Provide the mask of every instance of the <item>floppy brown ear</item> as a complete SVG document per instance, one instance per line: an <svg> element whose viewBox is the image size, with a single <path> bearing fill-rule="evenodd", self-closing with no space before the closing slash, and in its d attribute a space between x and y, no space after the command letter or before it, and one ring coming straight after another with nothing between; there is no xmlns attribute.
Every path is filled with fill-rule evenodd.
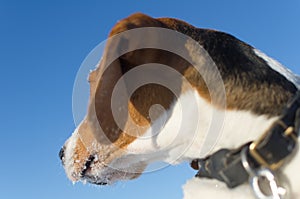
<svg viewBox="0 0 300 199"><path fill-rule="evenodd" d="M89 77L90 83L90 98L95 103L91 103L90 106L94 106L98 122L104 133L110 142L115 142L119 135L120 131L115 122L112 114L111 107L111 102L112 92L114 87L119 79L122 75L121 65L119 59L111 60L110 53L114 50L116 46L115 42L108 42L106 46L104 54L99 66L98 66L97 70L92 72ZM109 64L108 62L113 62Z"/></svg>
<svg viewBox="0 0 300 199"><path fill-rule="evenodd" d="M113 57L118 54L118 50L121 48L125 48L128 43L124 43L121 37L112 37L115 35L124 31L135 28L139 27L154 26L159 26L160 24L157 20L142 14L135 14L117 23L114 27L109 35L110 39L108 39L105 49L103 57L98 68L90 74L89 80L90 82L90 93L91 99L94 98L94 104L97 118L102 129L109 140L114 143L121 136L122 132L118 127L114 119L111 108L112 93L115 86L118 81L122 76L123 72L127 71L129 65L123 61L121 57ZM141 117L129 101L128 107L132 112L136 112L135 117ZM126 117L122 120L126 121ZM126 139L122 138L123 142ZM90 106L94 106L91 103ZM124 87L125 90L125 84Z"/></svg>
<svg viewBox="0 0 300 199"><path fill-rule="evenodd" d="M130 132L130 135L122 132L116 123L113 116L111 108L112 93L115 86L124 73L137 66L149 63L160 63L175 68L178 72L183 73L188 64L181 58L169 52L157 49L145 49L133 50L119 56L113 57L125 49L134 49L144 39L143 35L139 35L138 38L132 38L128 39L128 35L121 36L118 34L131 29L146 27L160 27L172 29L175 22L171 20L166 23L161 19L155 19L143 14L137 13L126 18L117 23L112 30L109 36L110 38L107 43L103 58L98 69L90 75L91 87L91 96L95 96L95 108L98 121L106 136L111 142L116 143L117 140L121 140L123 145L135 139L135 135ZM136 125L142 126L146 126L150 124L149 110L152 105L159 104L167 110L175 98L174 94L168 89L158 84L149 84L140 87L132 94L128 100L127 108L128 112L122 116L123 124L122 128L128 128L126 121L129 116ZM146 38L154 41L151 42L158 42L154 34ZM160 78L168 78L172 79L169 74L157 74L163 76ZM144 76L135 76L136 80ZM179 90L181 86L179 82L177 86ZM126 91L126 82L124 82L124 88Z"/></svg>

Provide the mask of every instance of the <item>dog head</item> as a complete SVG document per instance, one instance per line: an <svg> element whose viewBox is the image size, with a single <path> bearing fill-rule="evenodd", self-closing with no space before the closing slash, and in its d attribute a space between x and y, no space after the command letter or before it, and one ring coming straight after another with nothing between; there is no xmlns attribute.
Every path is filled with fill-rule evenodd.
<svg viewBox="0 0 300 199"><path fill-rule="evenodd" d="M122 179L132 179L137 177L142 173L148 162L140 158L133 157L134 155L128 152L128 146L145 133L150 127L153 121L160 117L162 109L169 110L176 97L170 90L157 84L150 84L142 86L135 90L126 102L122 103L120 98L126 97L128 89L125 87L125 83L119 86L119 90L125 91L123 96L119 94L116 98L117 116L121 121L117 124L112 108L113 91L121 77L127 72L137 66L149 63L157 63L171 66L179 73L183 73L188 64L185 60L168 52L162 50L144 49L137 50L126 53L119 57L113 58L112 54L120 50L120 46L131 47L126 43L128 39L124 36L117 38L113 35L132 29L140 27L165 27L165 25L160 21L141 14L136 14L119 22L113 29L109 35L115 39L108 40L103 57L99 66L89 75L90 91L90 95L88 112L85 118L67 141L60 153L67 175L72 181L85 180L95 184L109 184ZM164 73L158 74L160 80L175 79L171 74ZM179 92L182 88L181 82L170 81ZM130 81L139 81L144 78L143 73L135 76ZM156 111L149 111L153 105L160 105ZM131 40L130 45L136 45ZM133 149L137 151L132 153L139 153L137 149ZM134 129L137 125L139 129Z"/></svg>
<svg viewBox="0 0 300 199"><path fill-rule="evenodd" d="M67 175L73 181L86 180L91 183L103 185L113 183L119 180L127 180L137 178L149 163L162 160L167 160L171 153L182 153L187 145L191 145L193 134L182 133L182 129L187 132L193 125L197 126L201 119L201 125L197 130L198 139L201 144L205 135L200 134L209 122L206 118L214 106L215 110L229 110L247 111L254 115L253 118L263 115L267 118L278 116L287 100L297 91L295 85L270 67L265 60L256 55L252 47L227 34L215 31L196 28L180 20L165 18L155 19L142 14L135 14L117 23L110 33L110 37L115 39L108 40L103 57L97 69L90 73L89 79L90 87L89 107L85 118L66 142L60 153ZM155 49L150 46L145 48L139 48L138 44L143 40L151 40L155 43L163 42L153 33L147 35L147 33L129 38L125 34L120 37L116 36L129 30L136 30L142 27L154 27L172 30L187 35L193 39L209 53L207 54L200 50L200 54L195 52L195 48L188 45L188 41L180 47L192 61L188 61L182 57L163 49ZM145 80L145 71L139 73L138 66L154 63L146 74L154 74L158 81L171 82L173 90L161 85L151 82L141 86L133 91L129 89L131 83L139 82ZM161 133L165 123L172 119L171 127L176 128L177 121L173 116L179 116L176 103L177 99L182 99L184 108L188 109L187 115L181 115L181 120L190 122L180 126L180 133L171 135L172 129L164 131L169 133ZM222 86L212 86L216 81L217 74L211 69L215 62L222 79ZM193 109L200 106L204 114L199 120L194 117L200 114ZM192 155L185 155L180 161L195 158L200 154L196 153ZM193 66L193 62L199 62L203 70L199 73ZM164 64L177 71L173 73L162 69ZM137 72L127 78L121 78L133 71ZM226 107L221 105L226 98ZM112 56L117 52L121 55L116 57ZM200 148L200 144L196 140L195 145ZM191 96L195 100L195 104L190 100ZM194 119L197 124L190 123ZM122 51L124 47L129 51ZM182 76L178 81L178 75ZM115 87L119 87L116 93ZM221 88L224 88L224 96ZM160 68L159 72L154 70ZM176 152L171 150L177 148ZM269 123L265 123L267 128Z"/></svg>

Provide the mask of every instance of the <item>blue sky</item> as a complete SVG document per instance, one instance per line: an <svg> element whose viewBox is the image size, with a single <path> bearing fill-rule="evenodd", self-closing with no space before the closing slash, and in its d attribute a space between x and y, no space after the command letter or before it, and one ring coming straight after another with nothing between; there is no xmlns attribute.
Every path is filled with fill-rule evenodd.
<svg viewBox="0 0 300 199"><path fill-rule="evenodd" d="M194 172L186 165L174 166L152 173L146 174L136 180L129 182L122 182L110 187L98 187L80 184L72 185L66 177L57 155L60 148L75 128L72 115L72 90L75 77L81 63L90 51L98 44L105 39L110 29L118 20L138 11L157 17L166 16L180 18L196 26L216 29L228 32L258 48L290 68L296 73L300 73L300 23L300 1L294 0L287 1L233 0L226 1L208 0L191 0L179 1L173 0L161 1L145 0L102 1L68 1L64 0L42 1L0 0L0 108L0 157L1 161L0 168L1 173L0 188L1 198L10 199L31 199L40 198L44 199L121 198L182 198L181 186L185 181L193 176Z"/></svg>

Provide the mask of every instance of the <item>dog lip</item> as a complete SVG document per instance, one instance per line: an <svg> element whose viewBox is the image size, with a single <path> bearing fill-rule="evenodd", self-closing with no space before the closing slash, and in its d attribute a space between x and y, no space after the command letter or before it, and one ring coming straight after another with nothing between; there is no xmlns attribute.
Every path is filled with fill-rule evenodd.
<svg viewBox="0 0 300 199"><path fill-rule="evenodd" d="M94 184L102 186L107 185L109 184L106 182L96 182L92 183Z"/></svg>
<svg viewBox="0 0 300 199"><path fill-rule="evenodd" d="M85 182L87 182L92 184L101 186L108 185L109 183L96 178L97 177L86 175L81 179Z"/></svg>
<svg viewBox="0 0 300 199"><path fill-rule="evenodd" d="M82 171L81 172L80 174L83 178L85 176L87 172L90 168L91 165L95 159L95 157L96 156L92 155L90 156L89 157L87 161L86 161Z"/></svg>

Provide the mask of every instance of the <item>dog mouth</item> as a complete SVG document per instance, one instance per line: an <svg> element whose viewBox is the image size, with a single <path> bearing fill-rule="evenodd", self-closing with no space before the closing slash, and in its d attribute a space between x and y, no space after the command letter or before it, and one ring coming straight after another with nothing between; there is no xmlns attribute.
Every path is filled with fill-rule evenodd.
<svg viewBox="0 0 300 199"><path fill-rule="evenodd" d="M92 171L97 159L95 155L91 155L87 160L80 174L81 178L81 180L85 182L86 181L92 184L104 186L104 185L108 185L109 183L105 181L101 180L100 181L97 177L90 174Z"/></svg>
<svg viewBox="0 0 300 199"><path fill-rule="evenodd" d="M105 165L99 161L98 156L96 155L90 155L87 159L79 175L79 181L83 182L84 184L87 182L96 185L100 185L102 186L107 185L111 185L118 181L127 180L133 179L139 176L142 173L137 173L132 171L133 167L123 168L124 169L114 167L111 165Z"/></svg>
<svg viewBox="0 0 300 199"><path fill-rule="evenodd" d="M95 158L96 157L92 155L90 156L89 157L85 163L84 167L83 168L83 169L80 174L82 178L83 177L87 175L86 174L89 170L93 169L91 167L94 162Z"/></svg>

